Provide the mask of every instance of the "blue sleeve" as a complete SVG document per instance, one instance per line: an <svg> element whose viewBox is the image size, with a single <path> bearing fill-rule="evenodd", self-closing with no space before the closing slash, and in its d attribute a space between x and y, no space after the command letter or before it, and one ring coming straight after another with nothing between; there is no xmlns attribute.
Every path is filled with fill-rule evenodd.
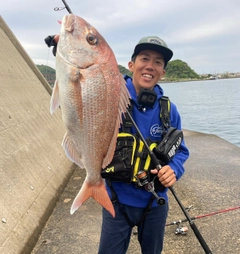
<svg viewBox="0 0 240 254"><path fill-rule="evenodd" d="M179 149L173 158L169 163L169 166L174 170L177 180L179 180L182 175L183 175L185 170L183 165L188 158L189 156L189 151L185 144L184 138L183 140L179 148ZM171 126L176 128L180 130L182 129L181 124L181 118L178 111L177 110L176 106L172 103L171 104L171 113L170 111Z"/></svg>

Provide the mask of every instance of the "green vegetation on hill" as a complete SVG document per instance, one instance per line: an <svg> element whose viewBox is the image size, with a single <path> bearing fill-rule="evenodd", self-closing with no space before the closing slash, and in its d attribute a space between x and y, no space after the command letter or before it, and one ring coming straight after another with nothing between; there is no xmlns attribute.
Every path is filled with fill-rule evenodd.
<svg viewBox="0 0 240 254"><path fill-rule="evenodd" d="M56 73L55 69L52 68L46 65L36 65L37 67L44 77L52 87L53 87L56 77Z"/></svg>
<svg viewBox="0 0 240 254"><path fill-rule="evenodd" d="M132 76L132 74L128 69L121 65L118 65L119 70L121 74L125 75Z"/></svg>
<svg viewBox="0 0 240 254"><path fill-rule="evenodd" d="M55 69L52 68L46 65L36 65L39 70L51 86L53 87L56 77L56 73ZM126 75L124 74L131 76L132 76L131 72L123 66L119 65L118 66L119 70L121 74Z"/></svg>
<svg viewBox="0 0 240 254"><path fill-rule="evenodd" d="M196 79L200 79L199 75L190 68L187 63L184 62L180 60L174 60L169 62L166 68L166 74L164 78L165 81L176 81L183 80ZM124 67L118 64L119 70L123 75L126 74L130 76L132 76L132 74L129 70Z"/></svg>
<svg viewBox="0 0 240 254"><path fill-rule="evenodd" d="M191 79L193 80L200 79L199 75L190 68L187 63L184 62L180 60L174 60L169 62L166 68L166 74L163 81L172 81L187 80ZM55 69L45 65L36 65L39 70L51 86L53 87L56 78L56 74ZM128 69L121 65L118 65L119 70L121 74L125 75L132 76L132 74Z"/></svg>
<svg viewBox="0 0 240 254"><path fill-rule="evenodd" d="M178 59L169 62L166 68L166 71L165 80L169 80L174 81L185 79L200 79L199 75L190 68L187 63L184 62Z"/></svg>

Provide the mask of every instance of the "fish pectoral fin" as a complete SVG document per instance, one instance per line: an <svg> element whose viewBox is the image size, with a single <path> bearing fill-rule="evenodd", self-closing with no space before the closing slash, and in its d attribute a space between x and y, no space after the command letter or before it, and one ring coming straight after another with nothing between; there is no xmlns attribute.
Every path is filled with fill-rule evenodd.
<svg viewBox="0 0 240 254"><path fill-rule="evenodd" d="M59 106L60 106L59 93L59 89L57 80L56 80L54 85L51 98L50 103L50 112L52 115Z"/></svg>
<svg viewBox="0 0 240 254"><path fill-rule="evenodd" d="M84 168L84 166L81 159L81 154L76 150L74 145L71 139L67 133L65 133L62 143L62 145L64 149L65 153L70 160L77 164L80 168Z"/></svg>
<svg viewBox="0 0 240 254"><path fill-rule="evenodd" d="M108 211L114 218L115 216L115 211L111 201L109 197L103 182L99 185L93 185L89 183L85 180L79 192L75 198L71 207L70 214L72 214L90 197L91 197L95 200Z"/></svg>
<svg viewBox="0 0 240 254"><path fill-rule="evenodd" d="M119 99L118 115L116 121L114 132L106 155L103 160L102 167L103 168L105 168L111 162L114 155L116 145L116 141L119 130L120 125L122 122L122 114L126 112L128 105L130 105L130 95L128 90L126 86L126 82L122 76L121 74L119 77L120 79L121 84L120 101Z"/></svg>

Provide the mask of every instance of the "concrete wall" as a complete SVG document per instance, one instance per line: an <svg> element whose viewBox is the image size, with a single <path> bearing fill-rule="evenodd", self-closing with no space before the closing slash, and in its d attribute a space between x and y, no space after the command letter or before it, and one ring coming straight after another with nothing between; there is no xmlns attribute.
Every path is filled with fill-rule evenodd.
<svg viewBox="0 0 240 254"><path fill-rule="evenodd" d="M51 213L60 194L68 180L75 166L67 159L61 146L61 142L65 131L61 118L61 113L59 109L52 117L49 112L49 107L51 88L41 74L0 15L0 135L0 245L0 253L11 254L23 253L25 254L30 253L37 240L39 234L47 219Z"/></svg>

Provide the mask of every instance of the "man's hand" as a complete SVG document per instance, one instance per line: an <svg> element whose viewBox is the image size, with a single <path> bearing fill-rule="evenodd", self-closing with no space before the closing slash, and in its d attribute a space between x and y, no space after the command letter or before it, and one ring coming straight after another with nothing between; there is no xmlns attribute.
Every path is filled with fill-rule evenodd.
<svg viewBox="0 0 240 254"><path fill-rule="evenodd" d="M176 181L176 177L175 173L171 167L167 165L161 168L161 170L153 169L151 171L152 174L157 174L157 176L159 180L164 187L169 187L173 185Z"/></svg>
<svg viewBox="0 0 240 254"><path fill-rule="evenodd" d="M53 46L53 55L56 56L57 46L58 41L59 39L59 35L51 35L53 36L49 36L45 38L45 42L48 46L49 47Z"/></svg>

